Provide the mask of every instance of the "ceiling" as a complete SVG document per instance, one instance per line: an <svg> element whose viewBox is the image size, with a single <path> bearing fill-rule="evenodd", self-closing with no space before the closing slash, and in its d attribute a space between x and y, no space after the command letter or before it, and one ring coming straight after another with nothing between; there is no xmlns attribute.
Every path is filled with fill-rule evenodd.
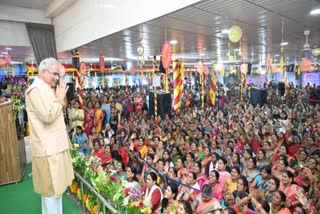
<svg viewBox="0 0 320 214"><path fill-rule="evenodd" d="M52 0L0 0L0 4L14 6L16 7L29 8L41 10L43 10L49 5Z"/></svg>
<svg viewBox="0 0 320 214"><path fill-rule="evenodd" d="M268 52L278 62L280 58L281 41L289 42L284 48L284 54L285 63L297 63L303 54L301 50L305 42L304 30L310 30L309 42L311 47L320 46L320 15L316 16L308 15L313 8L320 8L320 0L204 0L200 2L164 16L129 28L79 47L82 58L89 62L97 62L101 53L106 57L111 57L136 63L138 58L136 49L140 43L144 46L144 59L146 63L155 55L160 55L162 45L165 40L177 40L177 44L172 46L173 53L187 64L195 64L199 59L203 59L205 63L220 62L229 62L228 54L236 57L232 62L246 61L255 64L264 63ZM0 0L0 4L44 10L52 0ZM240 43L231 43L228 39L228 34L223 34L221 30L228 29L233 25L238 25L242 28L243 34L241 41L241 56L238 56ZM16 61L25 59L30 61L33 56L32 47L12 47L13 51L8 51ZM59 60L71 62L71 55L70 50L59 54ZM0 54L6 51L4 46L0 46ZM282 21L283 23L283 34L282 31Z"/></svg>
<svg viewBox="0 0 320 214"><path fill-rule="evenodd" d="M205 0L164 16L132 27L103 38L97 40L78 48L82 57L88 60L97 61L100 54L111 57L136 61L137 57L136 49L139 44L143 44L145 58L152 58L153 55L160 55L162 45L165 40L177 40L177 44L172 46L173 52L177 57L188 63L196 63L200 58L207 62L219 61L224 62L228 62L228 50L231 55L239 52L239 43L230 43L227 34L223 34L221 30L228 29L233 25L238 25L242 28L243 34L241 41L242 56L236 56L236 61L245 61L254 63L265 62L266 54L270 53L271 57L278 61L280 58L280 43L284 41L289 43L284 48L284 56L286 63L293 63L298 61L302 54L302 49L305 41L304 30L310 30L309 42L311 47L320 46L320 15L316 16L309 15L310 11L315 8L320 8L320 0L314 0L222 0ZM69 51L59 54L61 59L70 59L71 55ZM282 31L282 20L283 22L283 34Z"/></svg>

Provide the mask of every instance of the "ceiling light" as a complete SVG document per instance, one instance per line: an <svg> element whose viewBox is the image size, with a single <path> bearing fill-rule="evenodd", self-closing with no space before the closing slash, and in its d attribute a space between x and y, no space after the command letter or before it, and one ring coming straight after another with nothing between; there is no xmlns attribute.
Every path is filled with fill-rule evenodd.
<svg viewBox="0 0 320 214"><path fill-rule="evenodd" d="M320 15L320 8L319 8L312 10L310 13L310 15Z"/></svg>
<svg viewBox="0 0 320 214"><path fill-rule="evenodd" d="M5 54L4 55L8 54L8 52L1 52L1 54Z"/></svg>
<svg viewBox="0 0 320 214"><path fill-rule="evenodd" d="M222 29L222 34L228 34L229 33L229 29L224 29L223 31Z"/></svg>
<svg viewBox="0 0 320 214"><path fill-rule="evenodd" d="M281 56L278 54L273 55L276 57Z"/></svg>
<svg viewBox="0 0 320 214"><path fill-rule="evenodd" d="M177 40L172 40L171 39L170 44L174 45L178 43Z"/></svg>
<svg viewBox="0 0 320 214"><path fill-rule="evenodd" d="M200 56L204 56L205 54L204 53L200 53Z"/></svg>
<svg viewBox="0 0 320 214"><path fill-rule="evenodd" d="M282 41L281 46L285 46L288 45L288 42L283 42Z"/></svg>
<svg viewBox="0 0 320 214"><path fill-rule="evenodd" d="M4 55L0 54L0 57L4 57Z"/></svg>
<svg viewBox="0 0 320 214"><path fill-rule="evenodd" d="M8 47L4 49L8 51L12 50L12 48Z"/></svg>

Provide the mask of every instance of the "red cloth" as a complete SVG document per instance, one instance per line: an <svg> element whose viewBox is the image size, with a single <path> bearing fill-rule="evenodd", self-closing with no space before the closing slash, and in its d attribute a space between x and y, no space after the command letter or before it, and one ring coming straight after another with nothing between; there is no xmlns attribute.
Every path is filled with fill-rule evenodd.
<svg viewBox="0 0 320 214"><path fill-rule="evenodd" d="M98 149L100 150L94 151L93 156L96 157L100 158L102 162L102 160L105 154L105 151L102 149Z"/></svg>
<svg viewBox="0 0 320 214"><path fill-rule="evenodd" d="M255 154L256 154L261 147L261 146L260 142L254 139L255 138L250 138L252 139L250 140L252 145L253 151Z"/></svg>
<svg viewBox="0 0 320 214"><path fill-rule="evenodd" d="M288 154L293 157L296 158L296 156L301 146L300 144L295 144L291 143L288 147Z"/></svg>
<svg viewBox="0 0 320 214"><path fill-rule="evenodd" d="M110 153L109 155L105 156L102 157L101 161L101 165L106 165L108 163L112 161L112 157Z"/></svg>
<svg viewBox="0 0 320 214"><path fill-rule="evenodd" d="M128 162L129 162L129 158L127 154L126 148L124 147L123 146L120 150L120 154L122 158L122 160L125 166L127 166Z"/></svg>

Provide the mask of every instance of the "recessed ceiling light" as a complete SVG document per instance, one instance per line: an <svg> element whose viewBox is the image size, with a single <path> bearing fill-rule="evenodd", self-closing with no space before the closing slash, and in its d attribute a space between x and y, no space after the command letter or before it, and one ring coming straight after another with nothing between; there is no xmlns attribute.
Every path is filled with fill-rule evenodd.
<svg viewBox="0 0 320 214"><path fill-rule="evenodd" d="M310 15L320 15L320 8L319 8L312 10L310 13Z"/></svg>
<svg viewBox="0 0 320 214"><path fill-rule="evenodd" d="M12 48L8 47L4 49L8 51L12 50Z"/></svg>
<svg viewBox="0 0 320 214"><path fill-rule="evenodd" d="M278 54L273 55L276 57L281 56Z"/></svg>
<svg viewBox="0 0 320 214"><path fill-rule="evenodd" d="M288 45L288 42L283 42L282 41L281 46L285 46Z"/></svg>
<svg viewBox="0 0 320 214"><path fill-rule="evenodd" d="M171 40L170 43L171 44L173 45L178 43L177 40Z"/></svg>

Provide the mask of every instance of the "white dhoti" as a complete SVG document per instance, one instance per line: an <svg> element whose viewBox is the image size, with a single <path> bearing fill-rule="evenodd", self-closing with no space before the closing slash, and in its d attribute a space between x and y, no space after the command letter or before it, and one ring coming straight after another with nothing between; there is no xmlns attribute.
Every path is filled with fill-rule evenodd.
<svg viewBox="0 0 320 214"><path fill-rule="evenodd" d="M42 206L42 214L62 214L62 195L58 197L54 196L47 197L41 196Z"/></svg>

